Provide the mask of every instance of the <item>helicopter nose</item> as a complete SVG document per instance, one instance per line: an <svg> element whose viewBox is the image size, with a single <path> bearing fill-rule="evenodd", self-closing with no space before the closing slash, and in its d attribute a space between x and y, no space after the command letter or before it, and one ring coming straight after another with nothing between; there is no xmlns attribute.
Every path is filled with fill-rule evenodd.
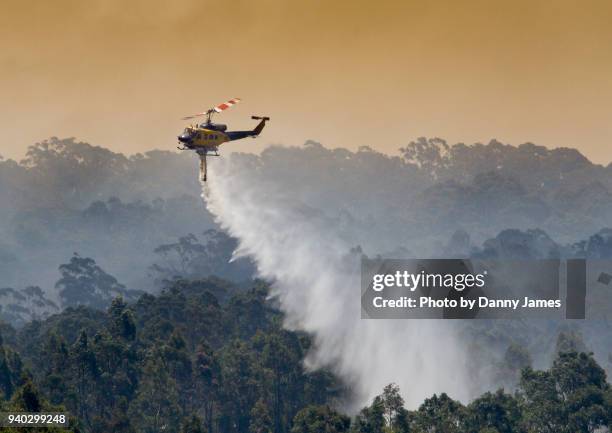
<svg viewBox="0 0 612 433"><path fill-rule="evenodd" d="M180 142L186 143L190 141L190 137L184 134L182 135L180 135L177 137Z"/></svg>

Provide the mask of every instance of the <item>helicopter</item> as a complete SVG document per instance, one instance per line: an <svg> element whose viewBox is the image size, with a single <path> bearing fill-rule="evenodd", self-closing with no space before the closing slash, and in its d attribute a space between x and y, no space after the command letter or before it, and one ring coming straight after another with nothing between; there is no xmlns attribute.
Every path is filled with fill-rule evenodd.
<svg viewBox="0 0 612 433"><path fill-rule="evenodd" d="M218 105L203 112L182 118L182 120L187 120L196 118L202 116L206 116L206 122L199 124L193 124L185 128L181 135L177 137L180 145L179 150L193 150L200 156L200 177L201 181L206 182L207 178L207 156L219 156L218 147L223 143L249 137L255 138L260 134L270 117L251 116L252 119L260 121L253 130L239 131L227 131L227 125L212 122L212 116L217 113L221 113L241 101L241 98L235 98Z"/></svg>

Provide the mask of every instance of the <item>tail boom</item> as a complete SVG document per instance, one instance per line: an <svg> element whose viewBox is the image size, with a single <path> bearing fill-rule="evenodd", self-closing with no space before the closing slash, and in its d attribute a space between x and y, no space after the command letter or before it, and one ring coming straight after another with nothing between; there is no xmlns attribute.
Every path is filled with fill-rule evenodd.
<svg viewBox="0 0 612 433"><path fill-rule="evenodd" d="M260 120L259 124L251 131L230 131L226 133L231 141L241 139L247 137L256 137L260 134L264 127L267 121L271 119L268 117L251 116L255 120Z"/></svg>

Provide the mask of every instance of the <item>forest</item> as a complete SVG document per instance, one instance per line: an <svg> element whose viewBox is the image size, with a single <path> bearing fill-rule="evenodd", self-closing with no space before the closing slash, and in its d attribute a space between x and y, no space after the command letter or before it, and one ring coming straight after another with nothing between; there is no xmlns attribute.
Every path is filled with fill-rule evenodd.
<svg viewBox="0 0 612 433"><path fill-rule="evenodd" d="M398 386L392 383L354 416L347 415L340 407L352 391L327 370L308 371L302 363L312 341L308 335L283 329L281 315L267 299L268 285L262 281L253 281L246 289L223 280L211 278L202 280L176 280L157 295L143 294L133 303L126 303L121 296L114 298L106 311L83 306L71 307L42 321L33 321L18 329L3 324L0 351L0 386L3 394L2 411L67 411L71 417L71 432L195 432L278 433L353 432L357 433L452 432L506 433L513 432L596 432L612 424L612 389L606 379L606 374L590 353L585 353L579 335L561 333L556 344L557 355L547 370L533 370L528 352L517 344L509 349L499 373L507 378L517 377L510 389L486 392L465 405L446 394L433 395L414 410L406 410Z"/></svg>
<svg viewBox="0 0 612 433"><path fill-rule="evenodd" d="M259 278L256 258L234 255L241 242L223 230L204 206L197 177L197 162L185 154L158 151L128 156L75 140L53 138L31 146L24 161L0 160L0 337L0 381L3 411L67 411L73 432L295 433L306 432L524 433L606 432L612 423L612 393L606 373L612 371L612 333L608 321L527 323L519 321L470 322L456 325L466 344L475 378L483 368L495 379L465 401L444 391L427 396L417 404L407 404L402 396L420 394L416 384L388 382L364 405L355 398L355 384L329 365L313 368L308 359L317 346L316 336L293 325L278 298L273 281ZM300 200L299 217L324 223L352 245L350 254L388 257L569 258L612 260L612 168L593 164L574 149L549 149L529 143L514 147L498 142L448 145L444 140L422 138L404 145L394 157L371 150L328 149L312 140L301 147L272 146L259 155L238 154L231 156L244 175L274 192L280 185Z"/></svg>

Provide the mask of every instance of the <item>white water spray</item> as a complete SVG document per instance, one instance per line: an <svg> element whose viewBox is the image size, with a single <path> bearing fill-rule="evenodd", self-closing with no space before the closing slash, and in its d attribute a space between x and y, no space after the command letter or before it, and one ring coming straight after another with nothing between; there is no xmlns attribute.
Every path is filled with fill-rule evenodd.
<svg viewBox="0 0 612 433"><path fill-rule="evenodd" d="M466 353L451 322L415 320L364 320L360 318L360 278L348 255L351 246L336 235L333 228L316 212L309 208L276 182L264 181L257 173L257 167L236 159L229 160L219 159L209 167L209 182L203 185L203 197L209 210L225 230L239 241L238 255L248 255L254 260L262 277L273 281L273 296L277 297L286 316L286 326L291 329L301 329L314 337L314 346L306 361L309 368L327 367L348 382L355 392L352 410L365 405L389 383L394 382L400 385L407 407L414 408L434 393L446 392L453 397L465 401L471 393L467 384Z"/></svg>

